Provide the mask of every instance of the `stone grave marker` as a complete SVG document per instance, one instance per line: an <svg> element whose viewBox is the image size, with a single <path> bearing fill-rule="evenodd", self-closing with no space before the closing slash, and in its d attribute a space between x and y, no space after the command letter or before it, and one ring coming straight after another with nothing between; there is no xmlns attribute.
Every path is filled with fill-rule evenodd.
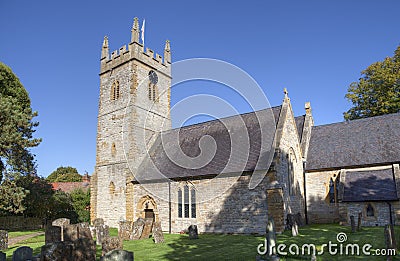
<svg viewBox="0 0 400 261"><path fill-rule="evenodd" d="M102 245L102 243L108 236L109 238L109 227L106 225L96 226L96 244L98 245Z"/></svg>
<svg viewBox="0 0 400 261"><path fill-rule="evenodd" d="M294 225L293 223L291 230L292 230L292 236L295 237L299 234L298 231L298 226L296 221L294 221Z"/></svg>
<svg viewBox="0 0 400 261"><path fill-rule="evenodd" d="M64 241L64 237L63 234L64 228L65 226L70 224L70 219L66 218L60 218L58 219L57 219L52 222L52 226L56 226L61 227L61 241Z"/></svg>
<svg viewBox="0 0 400 261"><path fill-rule="evenodd" d="M0 251L0 261L6 261L6 254Z"/></svg>
<svg viewBox="0 0 400 261"><path fill-rule="evenodd" d="M0 230L0 250L7 250L8 248L8 231L4 230Z"/></svg>
<svg viewBox="0 0 400 261"><path fill-rule="evenodd" d="M33 249L27 246L20 246L22 247L18 247L13 253L12 257L12 261L21 261L32 260L33 250Z"/></svg>
<svg viewBox="0 0 400 261"><path fill-rule="evenodd" d="M89 226L90 232L93 240L96 236L96 230L95 226Z"/></svg>
<svg viewBox="0 0 400 261"><path fill-rule="evenodd" d="M131 237L130 239L132 240L136 240L140 239L140 238L142 234L145 223L144 219L140 218L138 218L137 221L134 222L133 225Z"/></svg>
<svg viewBox="0 0 400 261"><path fill-rule="evenodd" d="M60 242L61 240L61 230L62 228L58 226L52 226L48 225L50 226L46 226L45 233L45 244L53 243L54 242Z"/></svg>
<svg viewBox="0 0 400 261"><path fill-rule="evenodd" d="M296 221L297 225L301 227L302 226L304 226L304 223L301 213L297 213L294 217L295 221Z"/></svg>
<svg viewBox="0 0 400 261"><path fill-rule="evenodd" d="M287 214L286 223L286 228L288 229L292 229L292 227L295 221L295 216L292 214Z"/></svg>
<svg viewBox="0 0 400 261"><path fill-rule="evenodd" d="M93 220L93 226L97 227L98 226L103 226L104 224L104 220L101 218L97 218Z"/></svg>
<svg viewBox="0 0 400 261"><path fill-rule="evenodd" d="M351 230L352 232L356 232L356 228L354 216L352 215L350 216Z"/></svg>
<svg viewBox="0 0 400 261"><path fill-rule="evenodd" d="M188 228L189 239L196 239L200 238L198 236L198 230L197 225L190 225Z"/></svg>
<svg viewBox="0 0 400 261"><path fill-rule="evenodd" d="M123 242L120 238L116 237L106 237L102 243L102 256L103 256L107 253L113 250L123 250Z"/></svg>
<svg viewBox="0 0 400 261"><path fill-rule="evenodd" d="M279 260L279 259L276 252L276 233L275 226L273 218L269 216L268 219L266 230L266 243L267 251L266 256L269 257L269 260Z"/></svg>
<svg viewBox="0 0 400 261"><path fill-rule="evenodd" d="M79 229L78 224L69 224L71 225L66 225L63 229L64 241L73 242L79 238Z"/></svg>
<svg viewBox="0 0 400 261"><path fill-rule="evenodd" d="M161 222L159 221L154 223L152 234L155 243L164 243L164 237L162 231Z"/></svg>
<svg viewBox="0 0 400 261"><path fill-rule="evenodd" d="M120 221L119 224L118 236L124 240L130 240L132 234L132 230L133 222L131 221Z"/></svg>
<svg viewBox="0 0 400 261"><path fill-rule="evenodd" d="M72 258L73 243L64 241L63 242L59 241L61 242L56 242L47 244L41 247L41 255L40 260L43 261L74 261Z"/></svg>
<svg viewBox="0 0 400 261"><path fill-rule="evenodd" d="M134 259L134 253L129 251L121 250L112 250L100 258L100 261L114 261L118 260L129 261L133 261Z"/></svg>
<svg viewBox="0 0 400 261"><path fill-rule="evenodd" d="M358 214L357 227L357 231L360 231L361 229L362 215L362 214L360 211Z"/></svg>
<svg viewBox="0 0 400 261"><path fill-rule="evenodd" d="M144 239L149 238L150 235L152 230L153 223L153 219L151 218L145 218L145 222L142 233L140 237L140 239Z"/></svg>
<svg viewBox="0 0 400 261"><path fill-rule="evenodd" d="M84 238L93 239L90 229L89 223L85 222L84 222L76 224L78 225L79 238Z"/></svg>
<svg viewBox="0 0 400 261"><path fill-rule="evenodd" d="M73 251L72 256L74 261L96 261L96 242L89 238L79 238L73 242Z"/></svg>

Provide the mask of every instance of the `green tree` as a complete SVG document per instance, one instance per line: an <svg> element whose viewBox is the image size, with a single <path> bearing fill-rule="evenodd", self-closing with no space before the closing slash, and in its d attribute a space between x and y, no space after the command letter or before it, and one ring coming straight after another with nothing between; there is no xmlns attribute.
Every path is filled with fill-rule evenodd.
<svg viewBox="0 0 400 261"><path fill-rule="evenodd" d="M362 71L362 78L360 78L358 82L353 82L348 89L348 92L345 97L353 104L353 107L344 113L345 120L350 120L369 117L386 114L400 112L400 46L398 46L393 57L386 57L383 61L374 63Z"/></svg>
<svg viewBox="0 0 400 261"><path fill-rule="evenodd" d="M7 174L4 180L0 186L0 211L1 215L5 216L9 215L20 214L26 209L23 203L24 200L29 193L30 192L17 184L17 180L20 176L13 174Z"/></svg>
<svg viewBox="0 0 400 261"><path fill-rule="evenodd" d="M82 180L82 176L78 174L78 172L76 168L70 166L66 167L60 166L62 167L59 167L48 176L47 179L48 182L81 182Z"/></svg>
<svg viewBox="0 0 400 261"><path fill-rule="evenodd" d="M34 128L38 126L38 122L34 122L33 119L38 113L32 111L29 97L27 92L16 76L8 66L0 62L0 182L5 172L16 172L25 174L34 172L35 168L34 158L29 149L38 145L41 140L33 137Z"/></svg>
<svg viewBox="0 0 400 261"><path fill-rule="evenodd" d="M70 193L73 207L78 216L78 221L81 222L90 222L90 210L89 212L90 206L90 190L84 191L83 190L79 188L74 190Z"/></svg>

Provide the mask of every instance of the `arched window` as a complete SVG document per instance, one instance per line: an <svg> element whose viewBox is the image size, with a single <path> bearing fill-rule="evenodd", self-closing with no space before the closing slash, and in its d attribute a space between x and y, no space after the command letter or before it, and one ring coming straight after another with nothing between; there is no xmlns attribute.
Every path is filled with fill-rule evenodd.
<svg viewBox="0 0 400 261"><path fill-rule="evenodd" d="M288 156L288 181L289 193L290 195L294 195L295 193L295 187L294 170L294 163L298 161L297 160L295 156L294 149L292 148L290 148Z"/></svg>
<svg viewBox="0 0 400 261"><path fill-rule="evenodd" d="M182 191L179 187L178 192L178 217L181 218L182 218Z"/></svg>
<svg viewBox="0 0 400 261"><path fill-rule="evenodd" d="M375 211L373 207L369 202L366 209L366 216L369 217L374 217L375 215Z"/></svg>
<svg viewBox="0 0 400 261"><path fill-rule="evenodd" d="M335 178L337 179L330 178L329 185L329 193L328 191L329 201L331 203L338 203L338 198L339 180L339 176Z"/></svg>
<svg viewBox="0 0 400 261"><path fill-rule="evenodd" d="M178 218L196 218L197 205L196 202L196 192L195 188L191 185L186 184L182 187L178 187Z"/></svg>
<svg viewBox="0 0 400 261"><path fill-rule="evenodd" d="M115 100L119 99L120 95L120 88L119 83L120 82L116 81L112 84L111 91L111 100Z"/></svg>
<svg viewBox="0 0 400 261"><path fill-rule="evenodd" d="M109 185L109 191L112 196L115 192L115 186L113 182L111 181Z"/></svg>
<svg viewBox="0 0 400 261"><path fill-rule="evenodd" d="M189 218L189 188L186 184L186 186L184 186L184 216L185 218Z"/></svg>
<svg viewBox="0 0 400 261"><path fill-rule="evenodd" d="M194 188L192 188L191 191L191 218L196 218L196 193Z"/></svg>

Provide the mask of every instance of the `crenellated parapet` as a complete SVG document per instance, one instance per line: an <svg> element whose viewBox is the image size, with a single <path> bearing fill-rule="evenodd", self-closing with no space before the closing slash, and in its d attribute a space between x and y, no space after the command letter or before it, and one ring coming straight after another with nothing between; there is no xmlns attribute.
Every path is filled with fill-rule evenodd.
<svg viewBox="0 0 400 261"><path fill-rule="evenodd" d="M124 45L117 50L115 50L109 54L109 50L108 37L105 37L103 43L101 57L101 65L100 74L110 71L110 70L132 60L137 60L143 62L148 65L155 69L164 71L171 63L171 58L170 43L168 39L166 42L164 52L164 57L158 53L154 53L153 49L147 48L145 49L143 44L139 42L139 27L138 18L135 17L131 32L131 41L128 46ZM170 74L168 69L166 73Z"/></svg>

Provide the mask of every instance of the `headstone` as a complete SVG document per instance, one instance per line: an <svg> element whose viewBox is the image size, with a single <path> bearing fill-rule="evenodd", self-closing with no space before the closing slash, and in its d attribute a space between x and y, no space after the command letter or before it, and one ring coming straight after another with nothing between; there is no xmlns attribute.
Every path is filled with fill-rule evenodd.
<svg viewBox="0 0 400 261"><path fill-rule="evenodd" d="M0 261L6 261L6 254L0 251Z"/></svg>
<svg viewBox="0 0 400 261"><path fill-rule="evenodd" d="M7 250L8 248L8 231L4 230L0 230L0 250Z"/></svg>
<svg viewBox="0 0 400 261"><path fill-rule="evenodd" d="M149 238L150 235L152 230L153 223L153 219L151 218L145 218L145 222L142 233L140 237L140 239L144 239Z"/></svg>
<svg viewBox="0 0 400 261"><path fill-rule="evenodd" d="M27 246L24 246L17 248L13 253L12 257L12 261L21 261L32 260L33 250L33 249Z"/></svg>
<svg viewBox="0 0 400 261"><path fill-rule="evenodd" d="M56 242L44 245L41 249L41 255L40 260L43 261L73 261L72 254L73 247L73 243L62 241L64 242L59 241L61 242Z"/></svg>
<svg viewBox="0 0 400 261"><path fill-rule="evenodd" d="M92 239L96 238L96 230L95 226L89 226L90 231L92 238Z"/></svg>
<svg viewBox="0 0 400 261"><path fill-rule="evenodd" d="M92 237L88 223L84 222L84 223L73 224L67 225L64 228L64 233L63 231L64 237L64 241L74 242L76 240L80 238L87 238L92 239Z"/></svg>
<svg viewBox="0 0 400 261"><path fill-rule="evenodd" d="M276 234L274 221L272 217L268 217L268 221L266 231L266 242L267 252L266 254L269 260L279 260L279 259L276 253Z"/></svg>
<svg viewBox="0 0 400 261"><path fill-rule="evenodd" d="M292 230L292 236L295 237L298 235L298 226L296 221L294 221L294 225L293 223L291 230Z"/></svg>
<svg viewBox="0 0 400 261"><path fill-rule="evenodd" d="M162 230L161 223L160 221L154 223L152 234L154 239L155 244L156 243L164 243L164 238Z"/></svg>
<svg viewBox="0 0 400 261"><path fill-rule="evenodd" d="M63 234L64 228L65 226L70 224L70 219L66 218L60 218L58 219L57 219L52 222L52 226L53 226L61 227L61 241L64 241L64 237Z"/></svg>
<svg viewBox="0 0 400 261"><path fill-rule="evenodd" d="M311 257L311 261L317 261L316 255L313 254Z"/></svg>
<svg viewBox="0 0 400 261"><path fill-rule="evenodd" d="M100 258L100 261L115 261L119 260L128 261L132 261L134 260L134 256L133 252L122 250L112 250Z"/></svg>
<svg viewBox="0 0 400 261"><path fill-rule="evenodd" d="M101 218L97 218L93 220L93 226L95 226L95 227L104 225L104 220Z"/></svg>
<svg viewBox="0 0 400 261"><path fill-rule="evenodd" d="M389 226L390 228L392 239L392 245L393 249L397 249L397 243L395 233L394 227L391 223Z"/></svg>
<svg viewBox="0 0 400 261"><path fill-rule="evenodd" d="M293 224L294 226L295 220L295 215L291 214L287 214L286 223L287 230L288 229L292 229Z"/></svg>
<svg viewBox="0 0 400 261"><path fill-rule="evenodd" d="M106 225L96 226L96 243L97 245L101 245L105 238L109 237L109 227Z"/></svg>
<svg viewBox="0 0 400 261"><path fill-rule="evenodd" d="M191 225L188 227L189 235L189 239L196 239L200 238L198 236L198 230L197 225Z"/></svg>
<svg viewBox="0 0 400 261"><path fill-rule="evenodd" d="M73 242L73 251L72 256L74 261L96 261L96 242L89 238L79 238Z"/></svg>
<svg viewBox="0 0 400 261"><path fill-rule="evenodd" d="M116 249L121 250L123 250L123 242L120 238L116 237L107 237L102 243L102 256L111 251Z"/></svg>
<svg viewBox="0 0 400 261"><path fill-rule="evenodd" d="M357 231L360 231L361 229L362 215L362 214L360 211L358 214L357 227Z"/></svg>
<svg viewBox="0 0 400 261"><path fill-rule="evenodd" d="M54 243L54 242L58 242L62 241L61 234L61 229L63 228L56 226L52 226L48 225L50 226L46 226L45 233L45 244Z"/></svg>
<svg viewBox="0 0 400 261"><path fill-rule="evenodd" d="M304 225L303 217L302 217L301 213L297 213L294 218L295 218L295 220L298 226L300 226L300 227Z"/></svg>
<svg viewBox="0 0 400 261"><path fill-rule="evenodd" d="M130 240L132 234L132 230L133 222L131 221L120 221L119 224L118 236L124 240Z"/></svg>
<svg viewBox="0 0 400 261"><path fill-rule="evenodd" d="M386 225L384 229L385 242L386 248L387 250L392 249L393 249L393 236L390 227L390 225ZM387 260L392 260L392 258L391 256L387 256Z"/></svg>
<svg viewBox="0 0 400 261"><path fill-rule="evenodd" d="M356 229L354 217L353 215L350 216L351 230L352 232L356 232Z"/></svg>
<svg viewBox="0 0 400 261"><path fill-rule="evenodd" d="M138 218L137 221L134 222L133 225L131 237L130 239L132 240L136 240L140 239L141 236L145 225L145 220L141 218Z"/></svg>

